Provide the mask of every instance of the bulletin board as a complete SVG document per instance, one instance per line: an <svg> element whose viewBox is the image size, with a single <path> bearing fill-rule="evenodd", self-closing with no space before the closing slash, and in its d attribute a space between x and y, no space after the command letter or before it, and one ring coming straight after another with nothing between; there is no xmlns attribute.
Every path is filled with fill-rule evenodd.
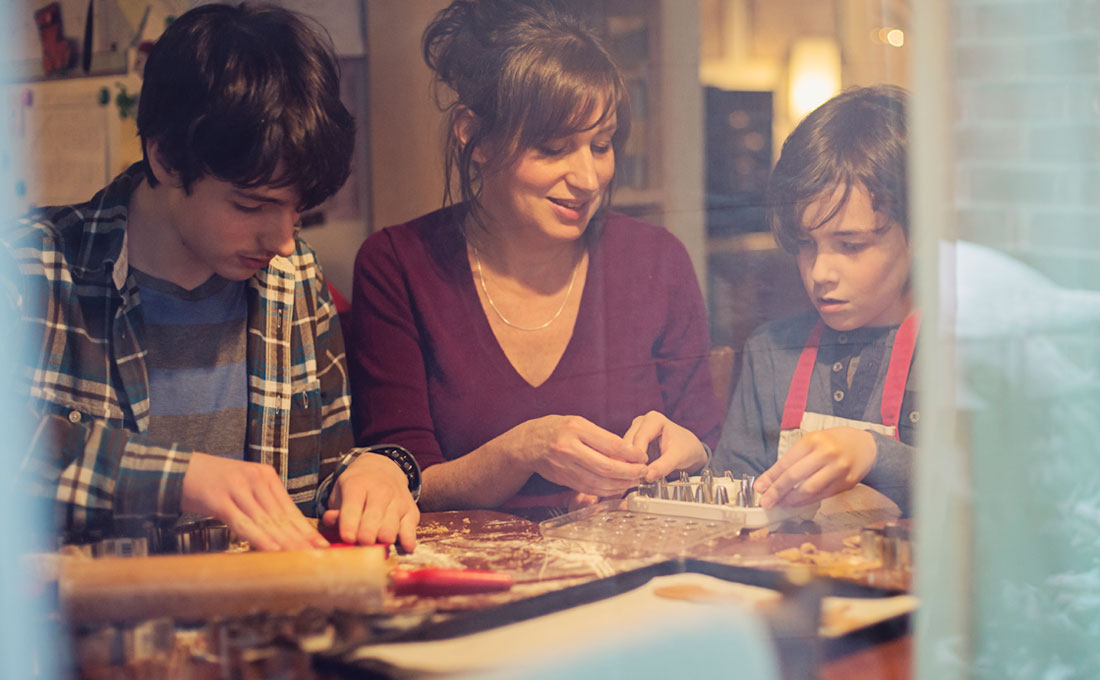
<svg viewBox="0 0 1100 680"><path fill-rule="evenodd" d="M141 156L135 121L130 117L122 119L113 103L100 104L100 92L105 89L114 96L121 84L132 92L141 87L136 78L105 76L50 82L12 84L3 89L4 116L7 120L11 151L26 162L7 165L8 172L0 171L0 189L7 194L7 205L19 215L34 206L78 203L88 200L116 174Z"/></svg>

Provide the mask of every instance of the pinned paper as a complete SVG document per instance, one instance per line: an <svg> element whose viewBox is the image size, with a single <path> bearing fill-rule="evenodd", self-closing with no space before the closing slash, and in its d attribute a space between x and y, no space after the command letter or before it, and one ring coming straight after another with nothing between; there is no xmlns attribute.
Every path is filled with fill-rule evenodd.
<svg viewBox="0 0 1100 680"><path fill-rule="evenodd" d="M131 33L136 33L143 21L145 16L149 9L149 3L145 0L117 0L117 4L120 11L128 26Z"/></svg>

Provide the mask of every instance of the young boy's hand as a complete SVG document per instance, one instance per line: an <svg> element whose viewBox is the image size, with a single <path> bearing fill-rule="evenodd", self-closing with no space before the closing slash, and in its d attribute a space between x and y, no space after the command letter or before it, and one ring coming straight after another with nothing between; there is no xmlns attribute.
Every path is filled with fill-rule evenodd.
<svg viewBox="0 0 1100 680"><path fill-rule="evenodd" d="M756 480L755 489L760 495L761 507L769 508L777 505L796 506L815 502L852 488L862 480L870 470L877 455L877 444L869 432L847 427L838 427L809 433L796 443L770 468Z"/></svg>

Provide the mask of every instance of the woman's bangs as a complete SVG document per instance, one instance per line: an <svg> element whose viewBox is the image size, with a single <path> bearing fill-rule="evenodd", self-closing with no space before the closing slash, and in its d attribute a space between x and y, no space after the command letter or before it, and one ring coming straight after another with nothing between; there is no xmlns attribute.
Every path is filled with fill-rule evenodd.
<svg viewBox="0 0 1100 680"><path fill-rule="evenodd" d="M616 114L623 97L622 87L613 70L609 72L599 69L568 69L552 62L545 64L536 96L527 97L522 126L517 140L519 149L530 148L546 142L593 129L605 123Z"/></svg>

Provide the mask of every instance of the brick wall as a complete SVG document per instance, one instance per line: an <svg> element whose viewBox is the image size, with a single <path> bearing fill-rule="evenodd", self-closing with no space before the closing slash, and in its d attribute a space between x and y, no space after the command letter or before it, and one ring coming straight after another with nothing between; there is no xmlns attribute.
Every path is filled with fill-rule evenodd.
<svg viewBox="0 0 1100 680"><path fill-rule="evenodd" d="M1085 601L1100 576L1100 454L1100 324L1096 312L1100 288L1100 0L952 0L952 73L943 93L957 105L953 140L957 236L1004 251L1031 265L1060 285L1092 293L1053 292L1025 275L1006 276L994 285L992 272L958 270L959 281L972 286L970 319L959 305L960 328L991 309L986 329L956 343L958 379L976 399L959 409L961 453L966 454L967 496L974 511L959 523L969 532L967 607L965 645L956 640L926 642L924 649L965 649L961 665L945 677L1033 677L1092 678L1100 666L1095 601ZM925 653L926 677L939 677L952 660Z"/></svg>
<svg viewBox="0 0 1100 680"><path fill-rule="evenodd" d="M954 143L957 165L958 237L1005 250L1025 260L1064 286L1100 290L1100 3L1096 0L955 0L954 5L954 83L958 114Z"/></svg>

